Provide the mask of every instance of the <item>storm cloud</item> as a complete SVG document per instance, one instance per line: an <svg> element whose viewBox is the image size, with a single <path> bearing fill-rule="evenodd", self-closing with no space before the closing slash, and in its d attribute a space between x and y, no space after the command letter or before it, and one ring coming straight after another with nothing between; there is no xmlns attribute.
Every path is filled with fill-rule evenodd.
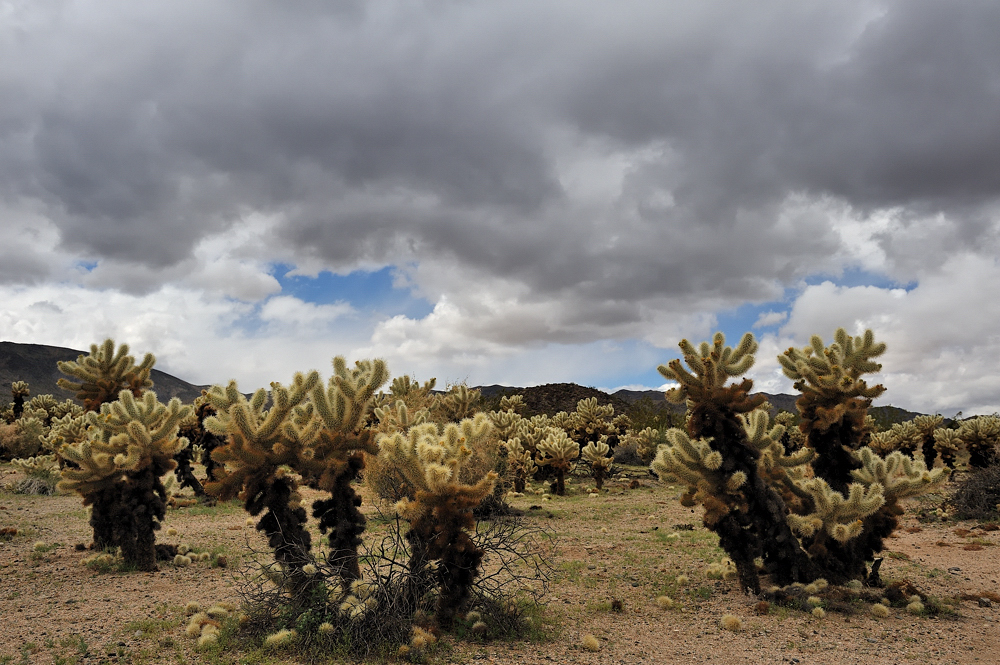
<svg viewBox="0 0 1000 665"><path fill-rule="evenodd" d="M410 347L441 361L462 353L482 364L548 345L590 345L606 340L641 340L656 347L673 346L680 335L708 334L719 310L803 295L775 339L803 342L804 330L832 318L868 325L869 319L840 310L852 300L842 293L826 307L836 316L803 317L817 277L859 269L901 284L938 283L968 256L981 275L996 269L1000 180L1000 6L991 2L945 3L916 0L880 2L456 2L449 0L365 2L162 2L15 0L0 8L0 209L15 239L0 250L0 283L13 290L58 283L146 298L176 287L196 301L230 298L241 308L273 298L279 289L269 267L282 262L308 274L393 267L401 283L435 307L426 318L391 317L352 337L358 348L392 355ZM260 311L312 320L338 319L348 308L325 310L268 300ZM989 386L971 400L993 405Z"/></svg>

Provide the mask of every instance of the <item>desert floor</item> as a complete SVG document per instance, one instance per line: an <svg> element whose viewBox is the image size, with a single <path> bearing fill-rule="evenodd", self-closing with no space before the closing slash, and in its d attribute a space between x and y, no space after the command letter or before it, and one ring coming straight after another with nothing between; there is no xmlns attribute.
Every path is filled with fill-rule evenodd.
<svg viewBox="0 0 1000 665"><path fill-rule="evenodd" d="M553 539L548 555L552 576L539 616L544 639L469 644L444 637L427 662L578 663L909 663L1000 663L1000 560L996 555L1000 532L983 522L940 520L934 513L954 488L954 481L937 493L910 500L896 536L889 540L881 575L887 581L906 579L948 610L936 616L918 616L894 606L888 618L875 618L862 603L852 615L829 611L823 619L801 610L774 606L764 616L756 613L757 598L741 593L735 580L708 577L708 565L724 558L715 536L700 525L701 508L683 508L678 501L681 486L661 484L636 469L607 483L604 494L589 497L590 478L573 478L568 496L546 498L532 494L511 499L511 504L526 511L525 525L543 528ZM29 496L0 491L0 527L18 531L0 542L0 663L72 663L295 662L287 654L235 647L214 655L201 652L185 634L185 603L241 602L239 569L249 562L248 548L266 548L238 503L170 509L158 540L227 556L226 569L198 563L183 568L162 562L157 573L98 573L80 563L90 552L77 551L75 544L91 542L86 512L78 496ZM727 613L741 618L739 631L723 630L719 621ZM10 466L0 467L0 487L17 477ZM586 635L596 636L600 649L590 652L581 644ZM675 605L663 610L655 601L666 594Z"/></svg>

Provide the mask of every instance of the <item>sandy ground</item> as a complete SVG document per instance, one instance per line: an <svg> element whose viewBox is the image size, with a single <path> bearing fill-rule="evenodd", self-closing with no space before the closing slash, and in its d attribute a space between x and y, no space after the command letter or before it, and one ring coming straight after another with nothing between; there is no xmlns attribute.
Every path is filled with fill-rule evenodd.
<svg viewBox="0 0 1000 665"><path fill-rule="evenodd" d="M896 537L890 540L882 570L883 579L907 579L922 591L944 601L953 612L935 617L915 616L895 607L887 619L874 618L865 606L852 616L830 612L823 619L799 610L774 607L763 617L753 611L758 599L740 593L734 580L709 579L706 568L723 557L715 536L700 526L700 509L683 508L677 500L682 488L643 480L632 490L627 479L610 481L607 492L593 499L582 490L592 483L583 477L572 482L569 496L546 499L532 494L511 501L527 512L526 523L545 527L554 537L553 581L544 599L547 639L540 642L461 643L452 641L430 656L430 662L615 663L677 662L718 663L1000 663L1000 561L996 556L1000 533L976 522L918 521L917 512L935 510L953 487L911 501ZM237 504L170 510L159 540L226 554L229 568L210 568L206 562L182 568L163 563L156 573L97 573L80 564L88 554L73 547L91 540L86 514L77 496L42 497L0 494L0 528L17 528L17 534L0 542L0 663L158 663L205 662L184 632L186 603L240 602L238 568L249 547L264 547ZM737 615L743 626L736 632L720 628L723 614ZM223 662L243 663L246 655L237 650L223 654ZM581 645L586 634L598 638L599 651L588 651ZM663 594L673 599L675 607L664 611L655 602ZM14 477L8 467L1 468L0 486ZM265 662L286 662L277 653Z"/></svg>

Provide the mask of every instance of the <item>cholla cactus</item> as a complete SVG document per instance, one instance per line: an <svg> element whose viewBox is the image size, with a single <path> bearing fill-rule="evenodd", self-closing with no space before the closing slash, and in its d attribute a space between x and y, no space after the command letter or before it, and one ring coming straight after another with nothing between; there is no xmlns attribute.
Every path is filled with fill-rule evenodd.
<svg viewBox="0 0 1000 665"><path fill-rule="evenodd" d="M651 427L647 427L640 431L629 434L627 438L634 440L638 457L645 463L651 462L656 456L658 447L666 442L665 436L661 431Z"/></svg>
<svg viewBox="0 0 1000 665"><path fill-rule="evenodd" d="M12 460L12 465L26 475L22 481L7 489L12 489L15 493L28 494L38 494L49 495L53 494L61 477L59 466L54 455L38 455L40 456Z"/></svg>
<svg viewBox="0 0 1000 665"><path fill-rule="evenodd" d="M488 415L501 441L507 441L517 436L524 420L520 415L513 410L492 411Z"/></svg>
<svg viewBox="0 0 1000 665"><path fill-rule="evenodd" d="M472 510L492 491L497 480L497 474L491 471L469 483L461 481L462 466L472 457L474 441L490 435L491 425L486 415L481 413L474 418L440 427L431 422L410 429L406 434L398 433L379 439L380 454L398 467L417 491L412 498L404 498L396 504L396 511L411 524L406 536L412 547L410 570L413 579L420 579L432 562L437 562L436 575L440 592L436 618L442 627L449 627L467 599L472 582L478 574L483 552L471 539L468 530L475 526Z"/></svg>
<svg viewBox="0 0 1000 665"><path fill-rule="evenodd" d="M923 456L925 465L928 469L933 468L937 453L935 446L935 432L943 425L943 417L939 415L920 415L915 417L912 421L919 431L922 439L921 444L921 449Z"/></svg>
<svg viewBox="0 0 1000 665"><path fill-rule="evenodd" d="M826 348L820 336L812 336L810 345L801 349L790 348L778 357L785 375L794 381L794 387L803 394L796 402L801 416L800 430L806 435L807 443L818 454L813 466L815 474L825 479L834 491L845 492L851 480L850 472L861 465L850 453L863 445L865 417L872 400L886 391L882 385L868 386L862 375L879 371L882 366L872 360L885 352L885 343L876 343L873 331L867 329L862 337L852 337L841 327L835 334L835 342Z"/></svg>
<svg viewBox="0 0 1000 665"><path fill-rule="evenodd" d="M70 398L59 402L51 394L43 394L30 399L24 406L25 412L29 412L43 421L46 427L50 426L53 420L65 417L67 415L78 416L83 414L84 410Z"/></svg>
<svg viewBox="0 0 1000 665"><path fill-rule="evenodd" d="M194 411L181 425L180 434L190 441L190 445L179 452L175 459L177 463L175 474L181 488L190 487L199 500L209 502L214 501L205 491L201 481L195 476L192 464L196 447L201 451L200 460L205 467L207 480L215 480L217 466L211 455L216 448L227 443L223 438L207 430L204 426L204 421L216 412L207 399L207 391L203 390L201 395L193 401Z"/></svg>
<svg viewBox="0 0 1000 665"><path fill-rule="evenodd" d="M472 415L476 404L481 400L481 394L479 390L469 389L466 385L460 384L451 387L448 392L439 399L433 412L436 420L440 422L457 422Z"/></svg>
<svg viewBox="0 0 1000 665"><path fill-rule="evenodd" d="M936 452L939 453L943 464L948 468L954 469L958 454L964 444L958 430L947 428L939 428L934 431L934 447Z"/></svg>
<svg viewBox="0 0 1000 665"><path fill-rule="evenodd" d="M513 437L504 443L508 453L508 468L510 469L513 480L513 487L516 492L524 492L526 487L527 479L532 476L537 468L532 455L522 446L518 437Z"/></svg>
<svg viewBox="0 0 1000 665"><path fill-rule="evenodd" d="M604 440L589 443L579 451L584 460L590 463L592 472L598 490L602 489L604 480L612 466L614 460L609 456L610 448Z"/></svg>
<svg viewBox="0 0 1000 665"><path fill-rule="evenodd" d="M893 451L899 451L912 456L919 450L922 450L923 436L920 430L911 420L900 423L894 423L889 430L873 433L870 437L869 447L874 451L880 454L887 454Z"/></svg>
<svg viewBox="0 0 1000 665"><path fill-rule="evenodd" d="M981 416L964 421L961 425L959 431L959 436L964 443L969 455L969 468L983 468L996 464L1000 461L1000 450L998 446L1000 442L1000 417L994 416Z"/></svg>
<svg viewBox="0 0 1000 665"><path fill-rule="evenodd" d="M21 381L14 381L11 385L12 401L12 413L15 420L21 417L23 410L25 401L30 395L30 388L27 382Z"/></svg>
<svg viewBox="0 0 1000 665"><path fill-rule="evenodd" d="M688 433L672 429L653 466L654 471L674 473L693 488L681 500L689 505L700 502L705 506L705 524L720 535L720 543L733 560L744 588L753 590L758 583L752 557L762 556L765 570L774 574L780 583L809 581L818 577L841 583L866 579L869 584L879 585L877 565L869 572L865 565L882 549L883 541L897 526L901 498L926 491L946 479L946 470L929 471L923 460L925 437L941 421L931 418L902 425L873 439L874 445L909 448L920 457L917 461L897 449L882 459L870 447L859 447L866 436L866 409L872 397L882 392L881 385L870 389L860 375L880 367L869 359L885 351L869 330L863 337L852 338L839 329L836 343L825 349L817 336L804 351L789 350L780 359L785 371L804 393L797 403L801 412L800 431L807 435L806 446L789 451L785 446L788 414L772 424L761 398L748 398L750 382L725 387L723 378L751 365L756 345L746 337L736 351L723 347L718 335L713 346L701 344L702 357L688 357L695 347L682 342L692 374L679 371L679 360L660 371L682 384L670 397L689 401Z"/></svg>
<svg viewBox="0 0 1000 665"><path fill-rule="evenodd" d="M664 377L678 382L679 386L667 392L667 398L676 403L688 402L688 432L669 430L671 445L661 447L657 460L665 469L677 473L697 490L688 500L700 500L706 507L706 526L719 534L721 546L735 563L742 588L758 593L760 585L755 559L762 556L765 568L783 581L798 581L813 576L812 564L785 521L785 505L780 495L760 475L758 464L761 453L750 441L745 424L738 416L752 411L765 401L762 396L750 397L751 379L728 385L728 381L739 377L753 365L757 345L751 333L745 334L736 348L726 346L724 334L717 332L711 345L706 342L696 348L685 339L680 344L687 370L678 359L658 368Z"/></svg>
<svg viewBox="0 0 1000 665"><path fill-rule="evenodd" d="M505 395L500 398L499 407L500 411L510 411L519 414L526 409L526 405L522 394L516 394L514 395Z"/></svg>
<svg viewBox="0 0 1000 665"><path fill-rule="evenodd" d="M599 405L596 397L583 399L578 402L576 411L571 414L570 427L567 432L571 438L582 446L588 443L603 440L611 447L617 446L620 435L625 432L625 425L621 418L616 419L613 405Z"/></svg>
<svg viewBox="0 0 1000 665"><path fill-rule="evenodd" d="M118 401L102 404L100 413L89 412L86 417L88 436L77 443L65 444L60 449L61 456L75 466L63 468L60 488L82 494L85 505L92 505L91 521L96 548L120 547L124 560L142 570L156 570L155 533L165 515L166 491L160 478L174 468L173 456L189 442L177 436L179 424L192 410L175 398L165 405L159 402L153 392L147 390L138 401L129 389L120 391Z"/></svg>
<svg viewBox="0 0 1000 665"><path fill-rule="evenodd" d="M206 483L205 490L223 500L239 496L244 502L245 510L254 516L264 512L256 527L266 535L291 588L301 590L312 584L301 568L310 562L311 537L304 525L307 519L298 490L300 477L293 470L314 430L306 432L293 421L293 410L304 402L319 383L319 374L314 371L306 375L297 372L289 388L275 382L271 384L270 407L268 393L261 388L248 400L239 390L234 380L225 388L213 385L208 394L209 402L217 412L203 423L208 431L227 439L227 444L215 449L211 457L222 466L217 480Z"/></svg>
<svg viewBox="0 0 1000 665"><path fill-rule="evenodd" d="M354 369L348 369L342 356L333 360L334 373L325 389L321 384L313 388L311 405L315 405L315 416L309 426L315 428L315 436L301 453L298 465L310 486L331 493L331 498L313 502L313 517L318 518L320 533L329 533L328 542L330 547L328 561L340 577L342 586L348 588L361 577L357 551L367 521L359 510L362 501L352 485L365 465L364 453L375 456L378 452L374 432L365 425L376 392L388 380L388 368L382 359L357 361ZM305 410L297 415L304 421L309 412Z"/></svg>
<svg viewBox="0 0 1000 665"><path fill-rule="evenodd" d="M580 445L568 437L565 431L560 429L550 428L548 434L538 445L538 458L535 463L540 466L550 466L556 474L555 493L561 496L565 494L565 473L570 470L572 460L578 458L580 454Z"/></svg>
<svg viewBox="0 0 1000 665"><path fill-rule="evenodd" d="M97 411L103 403L116 399L122 389L127 389L137 398L154 384L149 377L155 362L154 355L147 353L140 364L136 366L134 357L128 354L129 348L127 344L122 344L115 352L115 342L111 339L106 339L100 347L92 344L89 355L80 355L76 361L60 361L57 366L61 372L77 379L77 383L64 378L58 380L58 384L61 388L74 392L87 411Z"/></svg>

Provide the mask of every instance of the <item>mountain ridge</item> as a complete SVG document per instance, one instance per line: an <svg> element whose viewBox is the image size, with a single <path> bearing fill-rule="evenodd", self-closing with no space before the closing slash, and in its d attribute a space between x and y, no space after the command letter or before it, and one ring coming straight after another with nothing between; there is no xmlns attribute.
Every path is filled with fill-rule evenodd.
<svg viewBox="0 0 1000 665"><path fill-rule="evenodd" d="M553 383L527 387L512 387L495 384L476 387L487 400L503 394L523 394L529 415L545 413L551 415L559 411L574 411L579 400L594 397L602 405L611 404L617 413L624 413L634 404L643 399L651 400L654 407L667 409L674 413L683 413L684 406L667 402L662 391L652 390L641 391L621 389L612 394L594 388L572 383ZM8 392L12 382L20 380L28 382L32 396L48 393L60 400L71 396L69 392L58 387L57 380L66 377L58 370L57 361L73 361L88 352L61 347L0 341L0 391ZM210 386L193 384L160 370L152 369L153 391L164 401L176 396L186 402L191 402ZM919 413L892 406L881 406L870 409L877 419L892 422L911 419ZM777 410L786 410L796 414L795 395L762 393ZM0 392L0 402L4 399Z"/></svg>

